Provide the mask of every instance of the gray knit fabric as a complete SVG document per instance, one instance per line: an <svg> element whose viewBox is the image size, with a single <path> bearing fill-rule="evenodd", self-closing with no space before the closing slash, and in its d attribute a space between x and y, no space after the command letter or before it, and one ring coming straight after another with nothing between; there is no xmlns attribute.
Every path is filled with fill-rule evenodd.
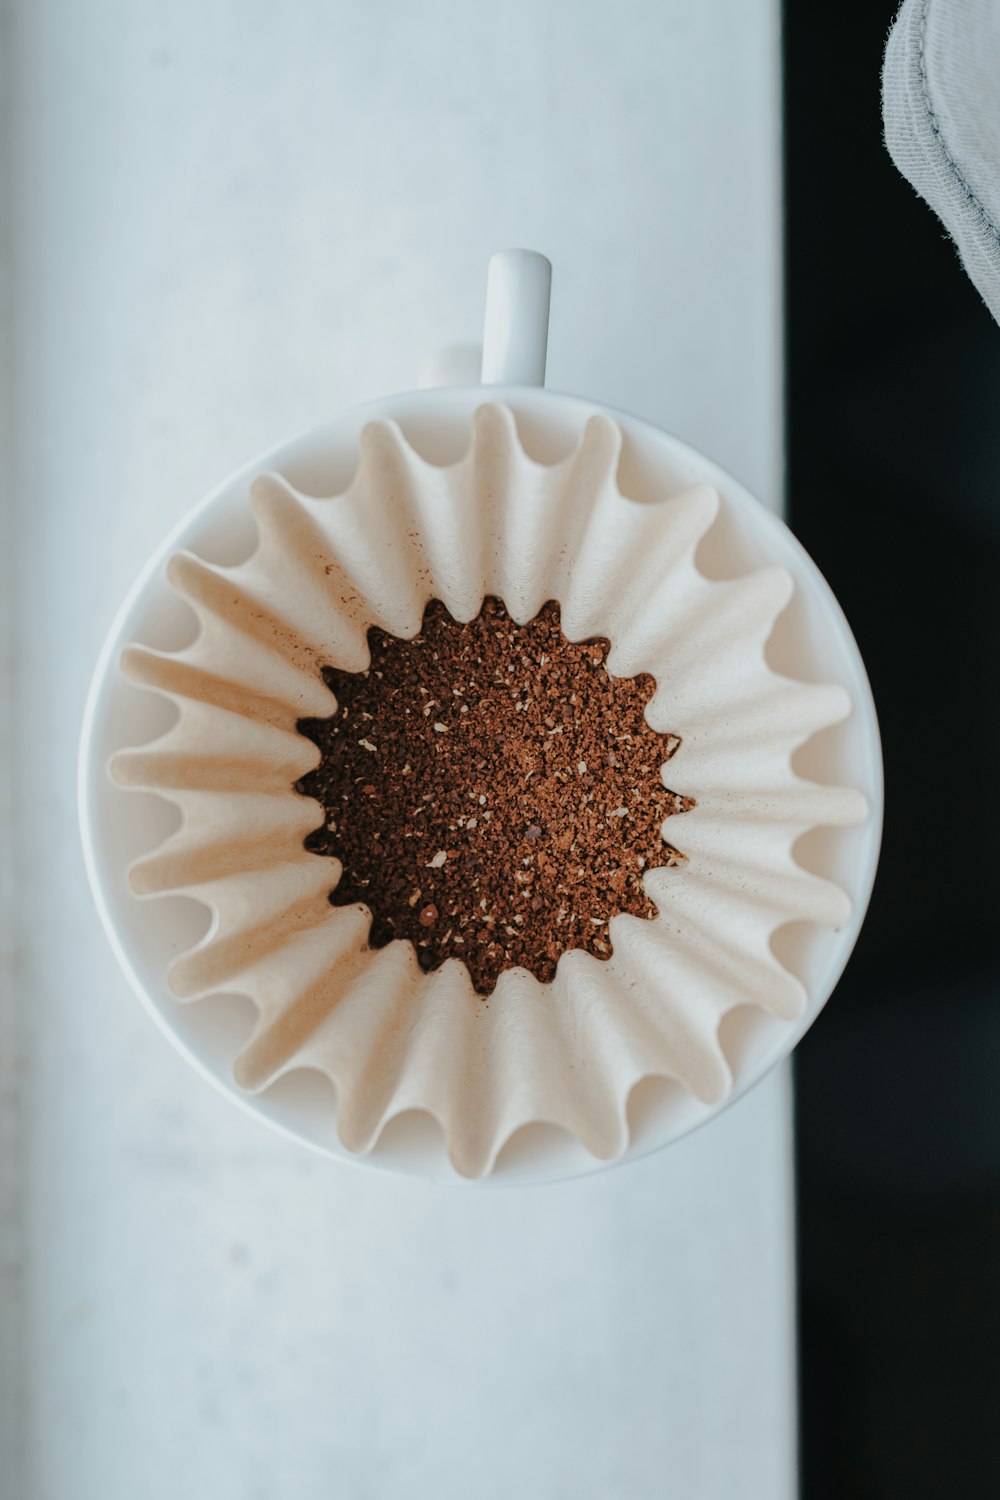
<svg viewBox="0 0 1000 1500"><path fill-rule="evenodd" d="M887 147L897 168L939 216L955 242L964 265L995 318L1000 323L1000 0L903 0L888 41L883 72L883 114Z"/></svg>

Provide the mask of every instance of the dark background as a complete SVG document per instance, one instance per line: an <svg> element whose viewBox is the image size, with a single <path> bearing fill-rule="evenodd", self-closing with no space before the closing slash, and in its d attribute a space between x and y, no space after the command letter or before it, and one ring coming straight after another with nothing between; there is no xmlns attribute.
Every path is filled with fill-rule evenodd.
<svg viewBox="0 0 1000 1500"><path fill-rule="evenodd" d="M998 672L1000 653L1000 335L935 217L897 173L882 144L879 93L881 55L895 5L873 2L830 7L787 0L785 14L789 491L791 524L828 578L845 609L868 665L883 732L887 788L885 840L871 911L854 958L835 996L796 1054L803 1500L1000 1497L1000 840Z"/></svg>

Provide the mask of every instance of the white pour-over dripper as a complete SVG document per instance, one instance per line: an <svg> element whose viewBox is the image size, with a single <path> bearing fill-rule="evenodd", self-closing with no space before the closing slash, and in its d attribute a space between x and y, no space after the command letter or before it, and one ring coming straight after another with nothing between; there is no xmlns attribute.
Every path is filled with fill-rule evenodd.
<svg viewBox="0 0 1000 1500"><path fill-rule="evenodd" d="M170 828L169 810L159 798L116 787L106 777L108 758L127 746L141 745L169 727L171 709L161 697L131 687L115 670L121 648L136 640L170 653L191 639L191 614L166 581L166 561L182 547L217 564L236 564L249 553L255 538L247 499L252 480L268 469L304 496L341 494L354 480L362 429L385 418L398 425L406 444L431 465L455 465L468 447L474 414L486 395L482 388L432 390L379 402L266 454L210 496L161 548L132 591L103 652L87 711L81 762L81 810L89 871L109 936L136 989L187 1055L246 1107L318 1148L342 1155L330 1085L298 1066L261 1094L247 1097L233 1082L231 1067L251 1028L252 1012L235 994L181 1006L165 982L169 961L204 937L206 909L187 895L137 902L125 877L131 861L148 854ZM849 892L852 911L838 931L790 925L775 938L780 959L800 978L806 999L800 1016L781 1019L741 1007L723 1022L722 1043L733 1081L723 1096L699 1099L678 1084L645 1087L635 1099L628 1156L667 1143L735 1097L791 1048L827 997L850 952L866 905L877 855L881 788L877 733L867 683L848 628L820 576L780 522L706 460L645 423L614 415L624 443L617 475L622 490L651 508L693 486L711 486L721 498L720 517L705 528L698 563L710 576L737 578L762 565L778 563L795 583L790 605L781 613L769 650L771 665L794 677L843 684L855 708L845 723L812 741L799 755L803 775L862 789L871 811L862 827L805 835L803 856L812 868ZM590 419L611 428L610 415L591 403L542 391L548 300L548 263L525 252L506 252L491 267L483 369L502 383L513 369L520 383L487 393L513 414L517 432L532 458L528 476L573 454ZM528 1127L501 1154L495 1180L561 1175L599 1166L577 1143L550 1130ZM451 1179L439 1132L429 1119L406 1112L386 1127L369 1161Z"/></svg>

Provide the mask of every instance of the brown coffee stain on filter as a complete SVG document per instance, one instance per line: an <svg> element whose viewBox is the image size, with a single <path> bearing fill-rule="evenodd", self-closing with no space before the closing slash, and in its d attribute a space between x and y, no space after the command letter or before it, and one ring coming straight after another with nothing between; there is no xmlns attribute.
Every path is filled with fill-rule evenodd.
<svg viewBox="0 0 1000 1500"><path fill-rule="evenodd" d="M649 673L620 679L607 673L608 640L569 641L561 630L559 605L551 600L525 625L517 625L500 600L488 596L475 619L458 623L437 599L428 603L418 635L406 641L373 626L368 632L371 666L361 673L326 667L321 674L338 702L331 718L299 720L298 729L320 748L320 764L296 783L296 790L322 804L324 823L305 839L309 851L341 861L344 873L329 899L337 907L363 903L372 913L369 944L378 949L399 938L413 942L421 969L431 972L452 957L466 963L476 991L488 996L505 970L522 966L546 984L553 979L560 956L576 948L606 960L612 952L608 923L619 912L652 919L657 913L642 884L645 871L682 862L684 856L663 838L663 821L696 805L662 785L661 767L681 744L678 735L654 732L643 713L656 685Z"/></svg>

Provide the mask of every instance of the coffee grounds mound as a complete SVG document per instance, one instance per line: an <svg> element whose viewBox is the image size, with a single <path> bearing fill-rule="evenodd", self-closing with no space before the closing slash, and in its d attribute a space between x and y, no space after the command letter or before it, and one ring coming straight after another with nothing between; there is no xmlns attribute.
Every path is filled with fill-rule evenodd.
<svg viewBox="0 0 1000 1500"><path fill-rule="evenodd" d="M520 965L545 983L552 980L560 955L578 947L603 960L611 955L608 922L614 914L656 915L642 885L643 871L684 859L662 836L662 820L695 804L663 788L659 767L679 748L679 737L653 732L643 713L656 684L650 675L613 679L606 670L607 640L570 643L562 633L558 603L550 602L525 626L515 624L500 601L488 597L475 620L458 624L439 600L428 604L419 635L406 641L374 627L368 631L371 667L360 674L324 667L322 675L338 701L332 718L301 720L297 728L321 749L321 764L295 784L298 791L321 802L325 822L304 841L310 851L341 860L344 874L329 898L335 906L363 903L372 912L370 947L405 938L414 943L420 967L430 972L451 957L465 961L477 992L487 996L504 970Z"/></svg>

